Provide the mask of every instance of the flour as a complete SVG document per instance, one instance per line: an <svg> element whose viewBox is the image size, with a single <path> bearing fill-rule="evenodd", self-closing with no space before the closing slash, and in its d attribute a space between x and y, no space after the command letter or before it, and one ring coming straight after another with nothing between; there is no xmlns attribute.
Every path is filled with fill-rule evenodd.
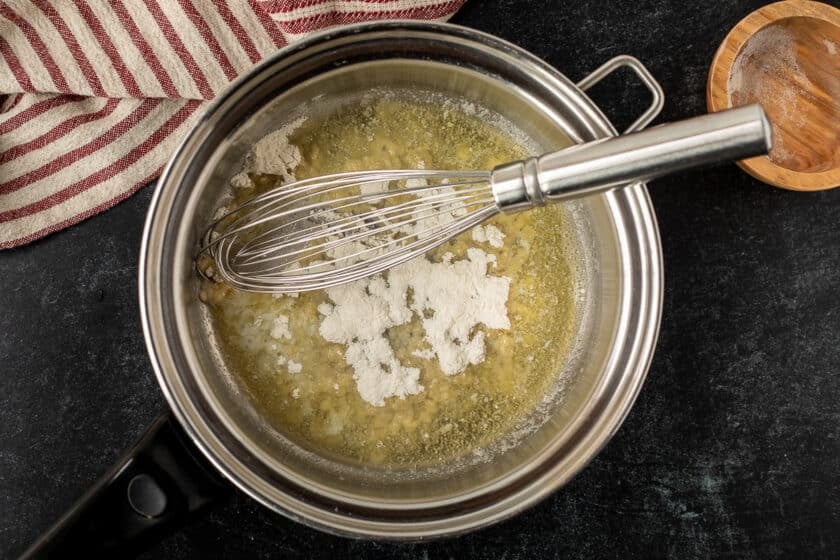
<svg viewBox="0 0 840 560"><path fill-rule="evenodd" d="M253 186L247 172L243 171L235 175L230 181L231 185L234 189L241 189ZM225 208L221 215L223 215L228 210Z"/></svg>
<svg viewBox="0 0 840 560"><path fill-rule="evenodd" d="M437 358L441 371L448 375L460 374L471 364L481 363L485 356L485 332L476 329L480 324L490 329L506 329L510 327L506 306L509 289L509 278L487 276L488 255L479 248L469 248L467 259L452 262L451 258L435 264L424 257L415 259L390 270L385 277L381 276L327 289L327 293L333 304L321 304L317 310L324 316L319 332L326 340L347 345L345 359L354 371L354 378L362 398L376 406L382 406L386 398L397 396L401 398L421 392L423 388L419 381L419 369L405 366L398 361L386 336L387 329L408 323L416 316L421 320L429 349L415 351L415 355L427 359Z"/></svg>
<svg viewBox="0 0 840 560"><path fill-rule="evenodd" d="M420 369L404 366L398 361L385 335L387 329L406 322L412 317L410 312L399 308L393 309L386 298L372 293L369 288L378 281L384 283L381 278L372 278L327 289L328 296L336 305L330 306L322 304L318 310L325 315L318 331L326 340L346 345L345 359L353 368L358 391L364 400L376 406L383 406L385 398L397 396L401 398L421 392L423 388L419 381Z"/></svg>
<svg viewBox="0 0 840 560"><path fill-rule="evenodd" d="M371 182L362 184L360 188L360 193L363 195L370 195L382 193L388 191L388 185L387 181L378 181L376 182Z"/></svg>
<svg viewBox="0 0 840 560"><path fill-rule="evenodd" d="M288 292L284 293L274 293L270 295L275 299L280 299L284 297L289 297L296 298L299 296L299 292Z"/></svg>
<svg viewBox="0 0 840 560"><path fill-rule="evenodd" d="M249 170L257 170L261 173L273 174L282 176L285 181L294 181L292 172L301 163L301 153L297 146L289 142L289 135L305 121L305 117L300 117L263 137L256 143L245 159L245 167Z"/></svg>
<svg viewBox="0 0 840 560"><path fill-rule="evenodd" d="M290 374L299 374L302 370L302 364L290 359L285 356L281 354L282 355L278 355L276 362L278 366L285 366L287 370ZM276 350L276 344L274 346L273 350Z"/></svg>
<svg viewBox="0 0 840 560"><path fill-rule="evenodd" d="M472 233L472 239L477 242L481 243L488 242L493 248L503 248L505 235L500 229L493 225L482 226L478 225L473 228Z"/></svg>
<svg viewBox="0 0 840 560"><path fill-rule="evenodd" d="M451 197L451 203L436 205L434 212L430 213L422 206L418 206L418 210L412 213L414 223L401 228L402 233L422 239L434 235L453 222L459 217L466 215L468 211L464 203L453 187L443 185L418 192L417 195L420 199L424 198L441 201ZM429 186L426 180L422 178L412 178L405 181L405 189L414 189Z"/></svg>
<svg viewBox="0 0 840 560"><path fill-rule="evenodd" d="M423 349L412 351L412 355L428 360L435 359L435 353L433 350L426 348L428 349Z"/></svg>
<svg viewBox="0 0 840 560"><path fill-rule="evenodd" d="M292 336L289 326L289 319L287 316L279 315L274 318L274 323L271 331L270 332L270 336L276 339L281 339L283 338L291 340Z"/></svg>
<svg viewBox="0 0 840 560"><path fill-rule="evenodd" d="M231 183L234 188L243 188L251 185L248 172L278 175L286 182L295 181L293 171L301 163L301 154L299 148L289 142L289 135L305 121L305 117L301 117L262 137L245 156L242 171L231 179Z"/></svg>

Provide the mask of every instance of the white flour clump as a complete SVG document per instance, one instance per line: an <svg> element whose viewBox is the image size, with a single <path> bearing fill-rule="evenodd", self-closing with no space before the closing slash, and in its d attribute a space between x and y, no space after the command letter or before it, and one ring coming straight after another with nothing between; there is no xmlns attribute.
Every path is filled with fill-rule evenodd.
<svg viewBox="0 0 840 560"><path fill-rule="evenodd" d="M480 249L470 247L467 259L453 262L450 254L442 262L434 263L425 258L414 259L391 270L385 278L381 276L327 289L327 293L334 304L323 304L317 309L324 317L319 331L326 340L347 345L345 359L353 368L358 390L364 400L377 406L383 405L385 398L396 396L403 397L421 392L423 388L419 381L419 369L402 365L396 357L386 335L386 329L408 323L416 315L421 318L426 340L432 349L414 353L425 358L437 357L441 370L450 376L464 371L468 365L481 363L485 356L484 331L473 332L479 324L492 329L505 329L510 327L506 306L510 282L508 278L487 276L488 255ZM412 294L412 302L408 301L409 290Z"/></svg>
<svg viewBox="0 0 840 560"><path fill-rule="evenodd" d="M287 316L279 315L275 317L273 326L270 332L270 337L277 339L285 338L291 340L292 336L289 324L289 320Z"/></svg>
<svg viewBox="0 0 840 560"><path fill-rule="evenodd" d="M472 239L477 242L481 243L488 242L493 248L503 248L505 235L500 229L493 225L481 226L480 225L474 227L472 231Z"/></svg>
<svg viewBox="0 0 840 560"><path fill-rule="evenodd" d="M388 276L389 283L398 290L405 291L412 290L413 300L410 307L422 320L426 340L437 357L441 369L445 374L453 375L464 371L468 365L481 363L485 357L484 332L478 331L471 337L474 328L481 324L490 329L510 329L506 306L510 282L507 277L487 276L487 266L492 260L488 254L477 248L471 248L467 250L467 259L451 262L451 255L445 256L443 262L433 263L425 259L417 259L393 270Z"/></svg>
<svg viewBox="0 0 840 560"><path fill-rule="evenodd" d="M240 188L250 186L249 172L279 175L286 182L295 181L293 170L301 163L301 153L297 146L289 142L289 135L305 121L305 117L301 117L262 137L245 156L242 171L231 179L232 186Z"/></svg>
<svg viewBox="0 0 840 560"><path fill-rule="evenodd" d="M364 400L376 406L383 406L385 398L396 396L403 397L421 392L423 388L419 381L419 369L403 366L397 359L385 335L387 329L411 320L411 313L391 304L378 287L384 287L383 278L373 278L339 286L326 290L335 305L321 304L317 310L324 315L319 331L326 340L346 345L345 361L353 367L358 391ZM374 296L374 290L380 293Z"/></svg>

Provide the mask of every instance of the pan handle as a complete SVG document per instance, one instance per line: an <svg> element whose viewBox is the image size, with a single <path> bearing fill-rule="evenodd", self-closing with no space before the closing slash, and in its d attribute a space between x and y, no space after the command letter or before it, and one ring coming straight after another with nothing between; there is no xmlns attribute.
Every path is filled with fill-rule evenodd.
<svg viewBox="0 0 840 560"><path fill-rule="evenodd" d="M230 491L230 487L192 445L168 411L156 419L139 440L88 492L24 553L21 558L124 557L137 554L183 525L189 517L225 497Z"/></svg>
<svg viewBox="0 0 840 560"><path fill-rule="evenodd" d="M626 134L644 129L661 111L664 105L664 94L663 89L646 67L636 58L627 55L620 55L609 60L576 84L581 90L586 91L601 81L617 69L627 67L633 70L639 79L648 89L652 96L651 104L645 112L621 134Z"/></svg>

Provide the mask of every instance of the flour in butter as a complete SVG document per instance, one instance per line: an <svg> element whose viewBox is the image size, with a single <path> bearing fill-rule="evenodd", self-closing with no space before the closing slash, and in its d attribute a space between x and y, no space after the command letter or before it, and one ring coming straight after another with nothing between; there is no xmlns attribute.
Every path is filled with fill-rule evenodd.
<svg viewBox="0 0 840 560"><path fill-rule="evenodd" d="M386 398L414 395L424 390L419 378L420 370L398 362L387 336L387 329L405 324L416 317L421 321L430 349L414 352L420 357L437 360L442 371L449 376L461 373L470 365L482 362L485 356L485 333L477 328L481 325L490 329L508 329L510 325L506 309L510 280L505 277L487 275L487 265L495 260L481 249L470 248L466 259L453 261L450 254L442 262L432 262L423 256L400 265L383 275L327 289L332 304L322 304L317 309L323 317L319 332L326 340L346 345L345 359L352 368L359 392L363 400L380 407Z"/></svg>

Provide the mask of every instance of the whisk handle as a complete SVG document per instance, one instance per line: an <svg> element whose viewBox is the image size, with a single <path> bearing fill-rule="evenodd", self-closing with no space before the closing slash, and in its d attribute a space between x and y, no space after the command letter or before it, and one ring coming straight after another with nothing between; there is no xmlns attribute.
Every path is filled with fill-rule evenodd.
<svg viewBox="0 0 840 560"><path fill-rule="evenodd" d="M493 193L501 210L508 213L558 200L583 196L689 169L766 154L771 147L771 128L763 109L758 105L750 105L659 126L639 132L586 143L526 160L500 166L493 170L491 177Z"/></svg>

